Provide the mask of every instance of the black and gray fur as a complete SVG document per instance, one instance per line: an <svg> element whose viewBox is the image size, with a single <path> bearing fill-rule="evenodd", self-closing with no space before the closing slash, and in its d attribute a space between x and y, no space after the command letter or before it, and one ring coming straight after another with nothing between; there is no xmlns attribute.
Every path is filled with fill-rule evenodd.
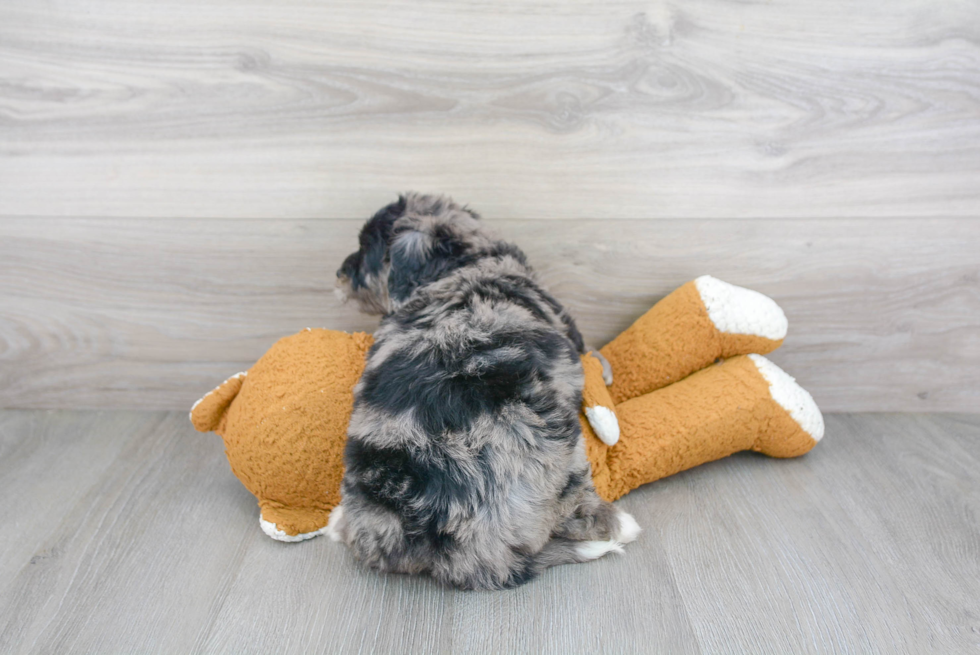
<svg viewBox="0 0 980 655"><path fill-rule="evenodd" d="M467 589L500 589L524 584L549 566L594 559L637 537L636 521L596 496L578 422L584 378L579 357L585 346L573 320L556 299L538 285L521 249L491 237L475 213L443 197L408 194L378 212L361 230L359 250L347 258L337 274L342 297L355 299L364 311L384 315L357 388L348 434L341 504L330 518L331 536L346 543L359 560L382 571L429 574L446 583Z"/></svg>

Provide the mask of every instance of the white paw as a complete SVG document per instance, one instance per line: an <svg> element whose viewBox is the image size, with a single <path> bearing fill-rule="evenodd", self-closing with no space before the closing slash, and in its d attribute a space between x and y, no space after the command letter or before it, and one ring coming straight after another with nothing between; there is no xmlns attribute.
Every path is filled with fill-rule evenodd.
<svg viewBox="0 0 980 655"><path fill-rule="evenodd" d="M775 364L761 355L752 354L748 356L756 366L760 373L770 386L770 393L773 399L788 412L799 425L805 431L816 441L820 441L823 437L825 428L822 414L811 395L790 376Z"/></svg>
<svg viewBox="0 0 980 655"><path fill-rule="evenodd" d="M787 333L788 323L783 310L770 298L758 292L733 285L706 275L696 279L695 284L712 321L720 332L726 333L755 335L775 340L784 339Z"/></svg>
<svg viewBox="0 0 980 655"><path fill-rule="evenodd" d="M616 414L609 408L598 405L585 408L586 416L595 433L606 445L611 446L615 445L618 441L620 436L620 428Z"/></svg>
<svg viewBox="0 0 980 655"><path fill-rule="evenodd" d="M623 553L623 546L617 541L583 541L575 546L575 552L586 559L597 559L608 553Z"/></svg>
<svg viewBox="0 0 980 655"><path fill-rule="evenodd" d="M333 541L338 542L342 541L341 535L337 529L337 526L343 517L344 509L342 505L338 505L332 510L328 520L328 523L325 529L327 536Z"/></svg>
<svg viewBox="0 0 980 655"><path fill-rule="evenodd" d="M326 526L318 530L307 533L300 533L296 535L289 535L284 531L279 529L277 525L264 519L260 515L260 526L263 532L268 536L278 541L287 542L299 542L314 538L322 534L326 534L328 530Z"/></svg>
<svg viewBox="0 0 980 655"><path fill-rule="evenodd" d="M616 541L611 540L609 541L583 541L576 545L576 551L578 555L588 560L596 559L603 556L608 553L615 552L622 554L624 552L621 544Z"/></svg>
<svg viewBox="0 0 980 655"><path fill-rule="evenodd" d="M620 528L617 537L617 541L623 544L630 543L636 540L639 535L642 531L642 529L632 515L620 510L618 517Z"/></svg>

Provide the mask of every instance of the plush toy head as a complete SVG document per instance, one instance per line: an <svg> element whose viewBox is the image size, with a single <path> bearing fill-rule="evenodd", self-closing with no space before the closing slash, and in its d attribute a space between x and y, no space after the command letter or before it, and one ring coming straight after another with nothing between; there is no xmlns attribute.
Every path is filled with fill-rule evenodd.
<svg viewBox="0 0 980 655"><path fill-rule="evenodd" d="M349 334L325 329L308 329L279 341L246 373L238 373L199 401L190 414L196 430L214 431L223 437L231 470L259 500L262 529L271 537L285 541L296 541L320 535L332 508L338 504L347 427L353 404L352 390L360 376L373 338L363 333Z"/></svg>

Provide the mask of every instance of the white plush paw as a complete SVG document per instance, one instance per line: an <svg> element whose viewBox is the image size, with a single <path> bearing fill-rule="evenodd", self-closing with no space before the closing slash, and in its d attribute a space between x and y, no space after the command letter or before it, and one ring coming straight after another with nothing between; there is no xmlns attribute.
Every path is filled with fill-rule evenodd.
<svg viewBox="0 0 980 655"><path fill-rule="evenodd" d="M607 541L584 541L577 544L575 548L578 555L587 560L596 559L603 556L608 553L615 552L622 554L624 552L622 546L619 542L612 540Z"/></svg>
<svg viewBox="0 0 980 655"><path fill-rule="evenodd" d="M609 408L598 405L591 407L587 407L585 411L587 418L595 433L606 445L613 446L618 442L620 435L620 427L615 413Z"/></svg>
<svg viewBox="0 0 980 655"><path fill-rule="evenodd" d="M328 534L328 526L312 532L293 535L289 535L284 531L280 530L275 523L269 522L260 516L260 526L263 532L268 536L278 541L287 542L299 542L314 538L323 534Z"/></svg>
<svg viewBox="0 0 980 655"><path fill-rule="evenodd" d="M625 544L635 541L642 531L642 529L632 515L622 511L620 511L617 516L619 523L619 529L616 540L620 543Z"/></svg>
<svg viewBox="0 0 980 655"><path fill-rule="evenodd" d="M705 275L696 279L695 284L711 320L720 332L734 334L746 334L777 340L785 338L788 327L788 322L782 309L770 298L758 292L724 282L711 276Z"/></svg>
<svg viewBox="0 0 980 655"><path fill-rule="evenodd" d="M338 505L332 510L328 520L328 524L325 528L327 536L333 541L340 542L342 539L337 527L344 514L344 510L342 505Z"/></svg>
<svg viewBox="0 0 980 655"><path fill-rule="evenodd" d="M821 412L810 394L795 381L795 379L765 357L755 354L749 356L763 377L769 384L771 397L790 414L793 419L816 441L820 441L824 435L825 426Z"/></svg>

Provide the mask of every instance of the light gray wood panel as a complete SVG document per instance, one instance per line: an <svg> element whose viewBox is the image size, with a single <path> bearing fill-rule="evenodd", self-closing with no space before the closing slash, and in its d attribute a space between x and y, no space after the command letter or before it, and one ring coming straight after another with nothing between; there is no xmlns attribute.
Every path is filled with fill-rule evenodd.
<svg viewBox="0 0 980 655"><path fill-rule="evenodd" d="M825 440L807 456L789 461L743 453L637 489L619 502L646 529L624 556L554 569L516 591L488 593L455 592L423 578L379 575L360 569L341 546L323 538L299 544L279 544L260 534L256 503L227 470L219 438L195 434L182 413L5 411L0 411L0 453L15 463L0 467L6 525L32 526L21 533L22 555L0 558L0 649L9 653L146 652L576 653L580 652L811 653L974 652L980 645L977 621L980 592L980 479L976 446L980 441L980 417L973 415L829 415ZM6 502L11 488L39 497L32 503ZM56 462L58 444L78 465L67 469ZM32 486L23 486L23 470L33 471Z"/></svg>
<svg viewBox="0 0 980 655"><path fill-rule="evenodd" d="M967 0L737 2L729 0L467 2L355 0L263 3L166 1L136 4L94 0L55 4L13 0L0 6L0 215L363 218L390 192L411 188L450 192L496 218L798 217L978 215L980 169L980 4Z"/></svg>
<svg viewBox="0 0 980 655"><path fill-rule="evenodd" d="M980 397L980 221L960 219L812 220L654 221L489 221L499 234L522 245L544 281L571 309L592 345L605 344L674 287L704 273L772 295L784 308L791 322L787 344L771 357L808 388L825 411L943 410L978 411ZM331 293L334 269L355 244L359 221L192 220L4 219L0 229L0 407L135 407L147 409L183 409L231 374L248 368L276 339L307 327L372 330L377 321L337 302Z"/></svg>

